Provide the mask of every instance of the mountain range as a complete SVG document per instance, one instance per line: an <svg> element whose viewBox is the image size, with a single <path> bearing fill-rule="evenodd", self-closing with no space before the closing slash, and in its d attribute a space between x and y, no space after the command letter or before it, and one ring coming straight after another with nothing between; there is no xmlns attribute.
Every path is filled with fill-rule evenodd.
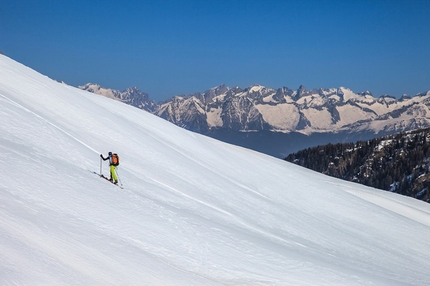
<svg viewBox="0 0 430 286"><path fill-rule="evenodd" d="M96 84L87 84L78 88L107 96L112 97L157 115L183 128L213 137L227 142L246 147L277 157L283 157L300 149L327 143L348 142L376 137L421 128L430 127L430 91L421 93L412 97L405 95L399 99L386 95L376 98L369 92L355 93L346 87L308 90L302 85L296 91L285 87L275 89L257 85L243 89L236 87L232 88L221 85L203 92L186 95L175 96L163 102L156 103L145 93L136 88L130 88L122 92L102 87Z"/></svg>

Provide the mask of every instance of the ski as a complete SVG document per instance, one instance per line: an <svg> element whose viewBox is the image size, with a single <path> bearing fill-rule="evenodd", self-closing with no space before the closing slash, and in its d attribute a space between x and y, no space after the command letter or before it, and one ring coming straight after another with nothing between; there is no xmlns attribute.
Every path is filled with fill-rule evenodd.
<svg viewBox="0 0 430 286"><path fill-rule="evenodd" d="M115 184L102 174L96 173L98 172L92 172L95 174L99 176L99 177L104 179L110 183L122 189L123 189L125 188L121 185L117 184Z"/></svg>

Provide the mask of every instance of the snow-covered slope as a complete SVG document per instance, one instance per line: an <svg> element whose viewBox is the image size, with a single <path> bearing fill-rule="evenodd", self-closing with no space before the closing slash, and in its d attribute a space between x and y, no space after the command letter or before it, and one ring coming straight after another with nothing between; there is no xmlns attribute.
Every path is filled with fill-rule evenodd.
<svg viewBox="0 0 430 286"><path fill-rule="evenodd" d="M0 188L0 284L5 285L428 285L430 268L430 205L416 200L337 180L265 155L223 143L182 129L162 119L133 107L58 83L0 54L0 158L2 165ZM126 189L121 189L101 179L92 172L100 170L100 153L118 152L122 160L118 174Z"/></svg>

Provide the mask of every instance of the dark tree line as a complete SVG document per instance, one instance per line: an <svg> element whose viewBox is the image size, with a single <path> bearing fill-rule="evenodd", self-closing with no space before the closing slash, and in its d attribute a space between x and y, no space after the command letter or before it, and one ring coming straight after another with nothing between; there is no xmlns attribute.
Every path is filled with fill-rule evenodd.
<svg viewBox="0 0 430 286"><path fill-rule="evenodd" d="M430 203L430 128L429 128L363 141L359 141L355 143L346 143L330 144L306 149L290 155L284 159L310 169L335 177L350 181L416 198Z"/></svg>

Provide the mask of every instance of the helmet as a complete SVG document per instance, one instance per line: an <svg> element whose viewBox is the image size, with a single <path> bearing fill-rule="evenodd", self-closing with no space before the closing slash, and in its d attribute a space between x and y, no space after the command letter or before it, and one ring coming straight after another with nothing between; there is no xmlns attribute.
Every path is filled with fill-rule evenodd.
<svg viewBox="0 0 430 286"><path fill-rule="evenodd" d="M108 155L112 155L112 152L109 152Z"/></svg>

